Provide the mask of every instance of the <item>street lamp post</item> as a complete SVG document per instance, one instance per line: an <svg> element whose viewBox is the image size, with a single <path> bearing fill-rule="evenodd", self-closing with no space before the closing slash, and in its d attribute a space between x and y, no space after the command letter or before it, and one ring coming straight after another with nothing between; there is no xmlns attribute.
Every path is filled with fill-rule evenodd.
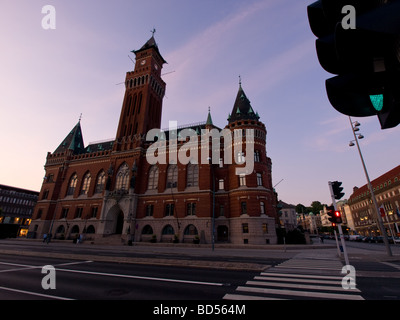
<svg viewBox="0 0 400 320"><path fill-rule="evenodd" d="M358 150L363 167L364 171L368 184L369 189L371 194L371 196L375 209L377 219L380 231L383 237L388 256L392 256L392 254L387 235L382 219L379 213L379 209L377 203L372 186L370 180L364 160L362 155L358 140L364 138L361 134L356 134L356 132L360 130L359 129L360 123L357 122L353 123L350 116L349 115L349 119L354 137ZM350 146L354 146L354 144L352 140L349 145Z"/></svg>
<svg viewBox="0 0 400 320"><path fill-rule="evenodd" d="M211 157L208 158L211 167L212 175L212 218L211 233L212 251L214 251L215 247L215 178L214 165L213 165Z"/></svg>

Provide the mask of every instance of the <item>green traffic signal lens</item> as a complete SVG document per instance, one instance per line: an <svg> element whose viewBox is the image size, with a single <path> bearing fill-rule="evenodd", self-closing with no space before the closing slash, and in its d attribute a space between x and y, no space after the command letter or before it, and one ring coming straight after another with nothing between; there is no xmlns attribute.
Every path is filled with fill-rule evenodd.
<svg viewBox="0 0 400 320"><path fill-rule="evenodd" d="M383 94L378 94L380 95L370 95L370 99L375 110L379 112L383 109L383 103L384 97L383 99Z"/></svg>

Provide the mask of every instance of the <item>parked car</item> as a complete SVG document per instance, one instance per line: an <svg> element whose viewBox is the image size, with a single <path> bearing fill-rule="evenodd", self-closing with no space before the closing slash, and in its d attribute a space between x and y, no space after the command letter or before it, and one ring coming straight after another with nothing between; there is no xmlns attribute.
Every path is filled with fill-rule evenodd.
<svg viewBox="0 0 400 320"><path fill-rule="evenodd" d="M388 237L389 243L393 244L396 243L400 243L400 238L398 237L393 237L395 238L391 237Z"/></svg>
<svg viewBox="0 0 400 320"><path fill-rule="evenodd" d="M363 237L360 235L350 235L349 238L350 241L359 241L360 237L361 238Z"/></svg>
<svg viewBox="0 0 400 320"><path fill-rule="evenodd" d="M376 242L376 237L372 236L368 236L364 238L363 241L365 242L372 243Z"/></svg>

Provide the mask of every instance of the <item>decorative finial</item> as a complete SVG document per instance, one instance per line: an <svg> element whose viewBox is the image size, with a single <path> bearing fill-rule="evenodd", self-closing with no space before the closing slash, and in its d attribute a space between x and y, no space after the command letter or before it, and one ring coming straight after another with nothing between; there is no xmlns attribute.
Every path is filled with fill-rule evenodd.
<svg viewBox="0 0 400 320"><path fill-rule="evenodd" d="M79 119L79 123L80 122L82 118L82 114L81 112Z"/></svg>
<svg viewBox="0 0 400 320"><path fill-rule="evenodd" d="M152 31L151 29L152 36L154 37L154 35L156 31L156 30L154 27Z"/></svg>
<svg viewBox="0 0 400 320"><path fill-rule="evenodd" d="M241 87L241 75L239 75L239 84Z"/></svg>
<svg viewBox="0 0 400 320"><path fill-rule="evenodd" d="M210 113L210 105L208 108L208 112Z"/></svg>

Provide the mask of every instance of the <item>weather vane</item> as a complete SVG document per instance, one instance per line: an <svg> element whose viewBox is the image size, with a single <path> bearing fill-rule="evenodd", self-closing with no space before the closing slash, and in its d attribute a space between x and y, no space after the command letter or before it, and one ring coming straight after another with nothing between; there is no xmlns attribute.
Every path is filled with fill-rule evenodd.
<svg viewBox="0 0 400 320"><path fill-rule="evenodd" d="M154 37L154 35L156 31L156 30L154 27L152 31L151 29L152 36Z"/></svg>

